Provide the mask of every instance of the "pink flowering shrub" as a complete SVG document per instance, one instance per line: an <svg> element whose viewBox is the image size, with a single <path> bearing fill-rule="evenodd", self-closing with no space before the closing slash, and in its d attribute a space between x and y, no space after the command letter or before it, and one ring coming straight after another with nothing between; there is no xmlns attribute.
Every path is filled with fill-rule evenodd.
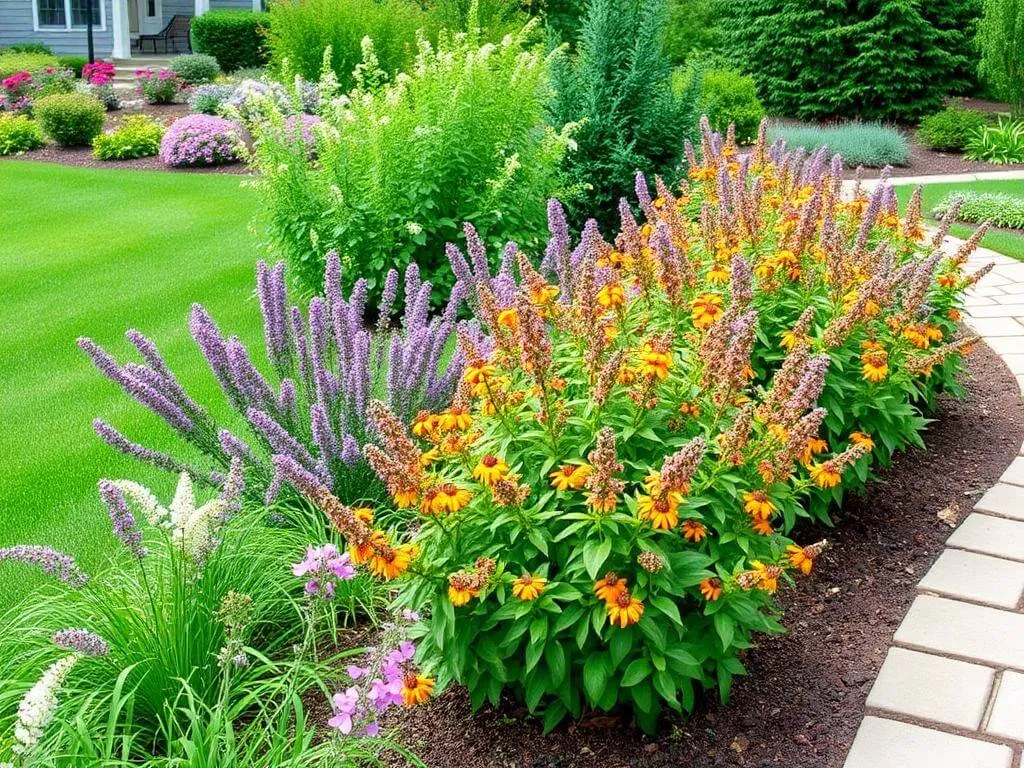
<svg viewBox="0 0 1024 768"><path fill-rule="evenodd" d="M184 117L173 123L166 133L161 143L160 157L166 164L177 167L212 165L237 162L236 147L239 142L238 125L228 120L214 116L197 114Z"/></svg>
<svg viewBox="0 0 1024 768"><path fill-rule="evenodd" d="M0 95L0 112L26 112L31 109L32 101L31 93L32 89L32 75L25 70L11 75L0 82L4 91Z"/></svg>
<svg viewBox="0 0 1024 768"><path fill-rule="evenodd" d="M83 67L82 76L89 84L98 86L107 85L114 79L115 73L115 68L112 63L99 61L94 63L87 64Z"/></svg>
<svg viewBox="0 0 1024 768"><path fill-rule="evenodd" d="M163 68L156 72L149 68L135 70L135 77L140 93L148 104L173 104L186 88L184 81L172 70Z"/></svg>

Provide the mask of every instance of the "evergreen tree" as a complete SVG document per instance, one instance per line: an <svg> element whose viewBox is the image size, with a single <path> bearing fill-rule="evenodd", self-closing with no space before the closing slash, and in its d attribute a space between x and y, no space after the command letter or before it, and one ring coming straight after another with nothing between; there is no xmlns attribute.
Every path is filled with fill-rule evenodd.
<svg viewBox="0 0 1024 768"><path fill-rule="evenodd" d="M910 121L937 110L946 96L970 88L969 35L977 0L754 0L736 0L727 6L727 48L757 80L764 102L776 112L805 119L841 117Z"/></svg>
<svg viewBox="0 0 1024 768"><path fill-rule="evenodd" d="M999 96L1009 102L1015 115L1024 117L1024 0L985 0L983 15L979 25L978 40L982 55L981 66L982 74L993 86Z"/></svg>
<svg viewBox="0 0 1024 768"><path fill-rule="evenodd" d="M556 62L552 72L556 95L552 103L552 121L559 126L569 123L579 124L574 137L578 149L567 156L567 170L572 181L582 190L581 201L569 207L578 225L585 216L595 216L605 229L618 222L618 198L631 198L636 171L667 174L683 161L683 141L696 133L699 78L678 96L671 87L671 65L662 52L667 9L665 0L591 0L581 28L577 52Z"/></svg>

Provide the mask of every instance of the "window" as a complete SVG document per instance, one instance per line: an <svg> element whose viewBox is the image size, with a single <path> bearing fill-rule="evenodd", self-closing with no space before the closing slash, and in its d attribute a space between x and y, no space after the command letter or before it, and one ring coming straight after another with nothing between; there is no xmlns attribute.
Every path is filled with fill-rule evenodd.
<svg viewBox="0 0 1024 768"><path fill-rule="evenodd" d="M86 26L88 9L87 0L70 0L72 23L73 27L81 26L82 27ZM97 27L101 25L101 21L100 6L104 0L92 0L92 18L93 25Z"/></svg>
<svg viewBox="0 0 1024 768"><path fill-rule="evenodd" d="M38 8L39 14L38 22L40 27L60 27L62 28L66 26L66 18L64 0L39 0L39 4Z"/></svg>
<svg viewBox="0 0 1024 768"><path fill-rule="evenodd" d="M37 30L58 31L82 30L87 26L88 0L33 0ZM105 30L105 0L92 0L92 21L95 29L101 31Z"/></svg>

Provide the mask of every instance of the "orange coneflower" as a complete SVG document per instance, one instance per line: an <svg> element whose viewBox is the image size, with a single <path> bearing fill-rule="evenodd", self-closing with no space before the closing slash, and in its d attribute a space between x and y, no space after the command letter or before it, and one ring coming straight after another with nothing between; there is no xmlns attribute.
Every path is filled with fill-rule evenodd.
<svg viewBox="0 0 1024 768"><path fill-rule="evenodd" d="M353 564L358 565L368 562L374 554L375 546L388 545L389 540L386 534L382 531L376 530L371 533L369 538L361 545L350 544L349 549L349 556Z"/></svg>
<svg viewBox="0 0 1024 768"><path fill-rule="evenodd" d="M668 370L672 364L672 359L671 355L658 349L650 342L645 342L642 347L640 353L640 361L639 368L642 374L650 378L657 378L664 381L668 375Z"/></svg>
<svg viewBox="0 0 1024 768"><path fill-rule="evenodd" d="M787 548L787 556L793 568L798 569L807 576L811 573L813 566L813 557L808 555L805 548L790 544Z"/></svg>
<svg viewBox="0 0 1024 768"><path fill-rule="evenodd" d="M811 480L818 486L823 489L828 489L836 487L839 483L841 479L841 473L834 468L831 462L827 461L820 464L816 463L811 465L809 468Z"/></svg>
<svg viewBox="0 0 1024 768"><path fill-rule="evenodd" d="M463 585L451 584L448 589L448 596L451 603L456 607L461 607L467 604L471 599L479 596L479 590Z"/></svg>
<svg viewBox="0 0 1024 768"><path fill-rule="evenodd" d="M489 363L481 363L477 365L468 367L463 376L464 380L468 383L475 386L481 384L485 384L487 379L496 373L496 367Z"/></svg>
<svg viewBox="0 0 1024 768"><path fill-rule="evenodd" d="M625 295L622 285L617 282L612 282L604 285L599 291L597 297L598 304L603 307L609 308L618 306L624 303L625 299Z"/></svg>
<svg viewBox="0 0 1024 768"><path fill-rule="evenodd" d="M828 451L828 444L824 439L818 438L810 438L800 456L802 463L809 464L812 460L814 456Z"/></svg>
<svg viewBox="0 0 1024 768"><path fill-rule="evenodd" d="M640 495L637 499L637 514L639 519L651 522L653 528L657 530L670 530L678 524L679 520L677 512L680 496L677 492L655 497L647 495Z"/></svg>
<svg viewBox="0 0 1024 768"><path fill-rule="evenodd" d="M427 437L436 430L439 424L439 416L425 411L420 411L415 417L413 421L411 430L413 434L418 437Z"/></svg>
<svg viewBox="0 0 1024 768"><path fill-rule="evenodd" d="M560 468L549 475L552 485L556 490L563 491L571 489L578 490L583 487L587 479L593 471L589 464L564 464Z"/></svg>
<svg viewBox="0 0 1024 768"><path fill-rule="evenodd" d="M770 565L765 565L759 561L751 561L752 570L757 579L757 586L761 589L770 593L774 593L777 589L778 583L778 579L781 574L781 570L778 566Z"/></svg>
<svg viewBox="0 0 1024 768"><path fill-rule="evenodd" d="M694 326L700 329L707 329L725 312L722 308L723 301L722 297L715 294L701 293L691 303L691 318Z"/></svg>
<svg viewBox="0 0 1024 768"><path fill-rule="evenodd" d="M871 436L863 432L855 431L850 434L850 441L856 445L862 445L866 447L869 452L875 448L875 444Z"/></svg>
<svg viewBox="0 0 1024 768"><path fill-rule="evenodd" d="M767 520L772 516L776 508L765 490L760 490L754 491L746 492L743 497L744 501L744 511L756 520Z"/></svg>
<svg viewBox="0 0 1024 768"><path fill-rule="evenodd" d="M467 408L454 406L444 411L440 416L440 427L446 430L452 430L463 431L469 428L472 423L472 417Z"/></svg>
<svg viewBox="0 0 1024 768"><path fill-rule="evenodd" d="M447 512L456 513L468 504L472 496L469 491L452 483L445 483L430 488L424 495L421 505L421 510L424 514L437 515Z"/></svg>
<svg viewBox="0 0 1024 768"><path fill-rule="evenodd" d="M519 318L518 311L514 308L508 308L498 313L497 320L498 324L512 331L516 331L519 326Z"/></svg>
<svg viewBox="0 0 1024 768"><path fill-rule="evenodd" d="M420 464L424 469L429 467L440 458L440 452L437 447L432 447L427 451L423 452L420 457Z"/></svg>
<svg viewBox="0 0 1024 768"><path fill-rule="evenodd" d="M878 383L884 380L888 376L889 368L887 363L888 359L888 353L883 349L870 349L861 355L862 365L862 374L864 379L872 383Z"/></svg>
<svg viewBox="0 0 1024 768"><path fill-rule="evenodd" d="M718 263L713 265L706 275L706 281L711 284L719 284L727 282L730 276L731 271L728 265Z"/></svg>
<svg viewBox="0 0 1024 768"><path fill-rule="evenodd" d="M768 433L782 443L787 443L789 438L789 431L782 425L777 423L773 423L768 425Z"/></svg>
<svg viewBox="0 0 1024 768"><path fill-rule="evenodd" d="M751 523L751 528L756 533L763 536L768 536L774 533L774 529L768 520L753 519Z"/></svg>
<svg viewBox="0 0 1024 768"><path fill-rule="evenodd" d="M396 506L403 509L414 506L419 498L419 488L413 485L397 489L392 493L393 500Z"/></svg>
<svg viewBox="0 0 1024 768"><path fill-rule="evenodd" d="M707 529L701 522L689 519L684 521L681 528L682 534L686 540L698 543L704 539L707 535Z"/></svg>
<svg viewBox="0 0 1024 768"><path fill-rule="evenodd" d="M414 670L410 670L403 677L403 684L401 693L405 706L409 707L426 702L430 696L435 686L435 679L420 675Z"/></svg>
<svg viewBox="0 0 1024 768"><path fill-rule="evenodd" d="M787 330L782 335L780 345L781 346L788 351L792 351L795 346L805 338L803 335L795 333L791 330Z"/></svg>
<svg viewBox="0 0 1024 768"><path fill-rule="evenodd" d="M373 520L374 511L370 508L366 507L355 507L352 511L355 518L366 525L370 525Z"/></svg>
<svg viewBox="0 0 1024 768"><path fill-rule="evenodd" d="M479 481L485 484L490 485L502 477L508 474L510 470L509 466L501 459L492 454L486 454L472 470L472 476Z"/></svg>
<svg viewBox="0 0 1024 768"><path fill-rule="evenodd" d="M532 302L537 305L546 305L559 295L559 288L551 285L539 285L531 289L530 294Z"/></svg>
<svg viewBox="0 0 1024 768"><path fill-rule="evenodd" d="M959 280L959 275L955 273L946 273L939 276L937 281L940 286L944 288L954 288Z"/></svg>
<svg viewBox="0 0 1024 768"><path fill-rule="evenodd" d="M606 605L611 624L624 628L639 621L644 611L644 604L636 598L631 596L628 590L623 590L614 601Z"/></svg>
<svg viewBox="0 0 1024 768"><path fill-rule="evenodd" d="M699 584L699 589L703 597L710 602L718 600L722 593L722 583L720 579L716 578L707 578Z"/></svg>
<svg viewBox="0 0 1024 768"><path fill-rule="evenodd" d="M534 600L539 596L546 586L546 578L524 573L521 577L517 579L513 582L512 589L513 596L527 602Z"/></svg>
<svg viewBox="0 0 1024 768"><path fill-rule="evenodd" d="M615 511L618 504L618 496L613 492L601 494L593 492L587 494L586 502L596 512L603 514L609 514Z"/></svg>
<svg viewBox="0 0 1024 768"><path fill-rule="evenodd" d="M384 554L376 552L370 558L369 568L374 574L386 580L393 580L405 572L417 553L416 546L409 544L404 544L397 547L390 548Z"/></svg>
<svg viewBox="0 0 1024 768"><path fill-rule="evenodd" d="M610 604L616 602L620 594L626 591L628 580L620 577L613 571L608 571L604 577L596 582L594 586L594 591L598 598Z"/></svg>

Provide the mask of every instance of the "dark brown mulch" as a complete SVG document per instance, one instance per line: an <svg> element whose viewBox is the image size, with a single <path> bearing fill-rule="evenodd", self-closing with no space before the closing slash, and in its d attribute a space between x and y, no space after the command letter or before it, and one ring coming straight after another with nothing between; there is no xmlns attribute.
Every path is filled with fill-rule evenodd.
<svg viewBox="0 0 1024 768"><path fill-rule="evenodd" d="M968 160L959 154L940 152L928 148L918 142L914 136L913 131L905 131L910 147L910 165L893 168L891 176L902 177L947 174L973 173L1024 169L1024 164L1015 164L997 165L985 162ZM873 168L864 168L862 178L878 178L881 169ZM848 178L855 177L855 170L850 169L844 175Z"/></svg>
<svg viewBox="0 0 1024 768"><path fill-rule="evenodd" d="M969 360L968 398L965 402L945 401L942 415L924 435L930 450L908 452L862 498L850 499L837 517L837 527L826 534L836 545L795 593L785 595L787 636L762 638L746 660L750 676L736 680L732 700L726 708L708 701L688 722L668 723L660 737L652 741L625 723L604 719L562 727L545 738L537 721L513 703L471 715L465 693L451 689L427 705L409 712L401 739L432 768L660 768L732 766L755 768L840 768L863 716L864 702L894 632L914 596L914 587L936 558L951 530L936 515L954 503L966 511L987 486L995 482L1019 449L1024 431L1024 412L1017 383L994 353L980 345ZM808 531L804 539L822 533Z"/></svg>
<svg viewBox="0 0 1024 768"><path fill-rule="evenodd" d="M118 161L102 161L95 158L90 147L62 149L50 143L41 148L16 155L0 156L0 160L6 159L39 161L81 167L112 169L158 170L179 173L196 173L243 174L250 173L244 162L205 167L185 168L173 168L164 164L158 156ZM187 104L151 105L143 103L107 113L104 130L115 129L129 115L145 114L169 125L178 119L191 113Z"/></svg>

